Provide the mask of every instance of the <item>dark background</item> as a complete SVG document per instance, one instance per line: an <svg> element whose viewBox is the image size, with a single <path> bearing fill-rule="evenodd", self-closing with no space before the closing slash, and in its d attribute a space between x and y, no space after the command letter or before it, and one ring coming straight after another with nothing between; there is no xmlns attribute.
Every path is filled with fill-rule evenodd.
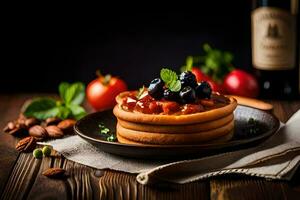
<svg viewBox="0 0 300 200"><path fill-rule="evenodd" d="M174 10L169 9L153 10L136 9L110 12L103 8L96 13L80 12L69 13L64 10L59 12L38 10L24 11L8 19L2 29L4 44L4 52L1 67L0 92L4 93L25 92L55 92L59 83L63 81L81 81L87 83L96 77L95 72L98 68L104 73L110 73L124 79L132 89L147 83L159 74L159 70L164 66L178 70L185 62L186 56L202 54L202 44L206 42L215 47L231 51L235 54L234 65L240 68L250 69L251 63L251 36L250 21L251 1L214 1L200 2L183 6Z"/></svg>

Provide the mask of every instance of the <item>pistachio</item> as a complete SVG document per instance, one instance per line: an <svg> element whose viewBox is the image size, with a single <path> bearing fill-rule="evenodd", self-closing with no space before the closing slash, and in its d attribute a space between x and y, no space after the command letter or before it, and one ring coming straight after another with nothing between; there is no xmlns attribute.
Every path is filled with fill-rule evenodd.
<svg viewBox="0 0 300 200"><path fill-rule="evenodd" d="M51 178L62 178L64 176L65 170L61 168L56 167L54 168L50 168L46 170L42 173L43 175L48 177Z"/></svg>
<svg viewBox="0 0 300 200"><path fill-rule="evenodd" d="M33 152L33 156L38 159L41 159L43 157L43 153L41 149L39 147L37 150L36 148Z"/></svg>
<svg viewBox="0 0 300 200"><path fill-rule="evenodd" d="M61 129L56 126L52 125L50 126L48 126L45 128L48 133L49 137L56 138L60 138L64 136L64 135Z"/></svg>
<svg viewBox="0 0 300 200"><path fill-rule="evenodd" d="M42 139L47 137L48 135L47 131L46 130L46 129L39 125L36 125L32 127L29 130L29 135L30 135L37 138L42 138Z"/></svg>
<svg viewBox="0 0 300 200"><path fill-rule="evenodd" d="M61 129L64 133L65 134L71 134L75 133L73 131L73 126L75 125L76 121L72 119L66 119L64 120L59 123L58 123L57 127Z"/></svg>
<svg viewBox="0 0 300 200"><path fill-rule="evenodd" d="M48 126L52 125L56 125L62 120L60 118L54 117L49 117L51 118L47 118L45 121L45 125Z"/></svg>
<svg viewBox="0 0 300 200"><path fill-rule="evenodd" d="M21 152L26 152L30 151L34 149L36 145L36 141L33 137L29 136L30 137L27 137L19 141L16 146L16 149Z"/></svg>
<svg viewBox="0 0 300 200"><path fill-rule="evenodd" d="M44 146L42 150L43 155L46 156L50 156L51 154L51 150L52 152L51 147L47 146Z"/></svg>

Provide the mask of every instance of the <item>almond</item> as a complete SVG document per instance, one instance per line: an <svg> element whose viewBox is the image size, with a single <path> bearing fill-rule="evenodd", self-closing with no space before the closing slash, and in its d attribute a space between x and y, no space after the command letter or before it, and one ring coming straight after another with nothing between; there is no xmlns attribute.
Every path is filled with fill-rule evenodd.
<svg viewBox="0 0 300 200"><path fill-rule="evenodd" d="M21 152L26 152L31 151L35 148L36 144L36 140L32 137L31 136L27 137L19 141L16 146L16 149Z"/></svg>
<svg viewBox="0 0 300 200"><path fill-rule="evenodd" d="M47 118L45 121L45 125L48 126L52 125L56 125L62 120L60 118L54 117L49 117L51 118Z"/></svg>
<svg viewBox="0 0 300 200"><path fill-rule="evenodd" d="M4 132L8 132L14 129L15 127L15 123L11 121L12 122L8 122L6 126L5 126L3 130Z"/></svg>
<svg viewBox="0 0 300 200"><path fill-rule="evenodd" d="M45 128L48 133L49 137L56 138L60 138L64 136L63 131L59 128L57 126L51 125L52 126L48 126Z"/></svg>
<svg viewBox="0 0 300 200"><path fill-rule="evenodd" d="M18 118L17 120L17 124L24 125L25 127L25 124L26 118Z"/></svg>
<svg viewBox="0 0 300 200"><path fill-rule="evenodd" d="M24 124L21 124L15 123L14 128L8 131L8 134L15 136L19 136L26 135L28 134L28 130L27 132L26 128Z"/></svg>
<svg viewBox="0 0 300 200"><path fill-rule="evenodd" d="M32 127L29 130L29 135L30 135L37 138L46 138L48 135L47 131L46 130L46 129L39 125L36 125Z"/></svg>
<svg viewBox="0 0 300 200"><path fill-rule="evenodd" d="M46 170L42 173L45 177L46 176L50 178L60 178L64 176L65 170L61 168L56 167L54 168L50 168Z"/></svg>
<svg viewBox="0 0 300 200"><path fill-rule="evenodd" d="M18 119L26 119L25 115L22 113L20 113Z"/></svg>
<svg viewBox="0 0 300 200"><path fill-rule="evenodd" d="M25 124L27 128L29 128L35 125L39 124L39 120L35 119L37 118L31 117L29 119L28 117L25 121Z"/></svg>
<svg viewBox="0 0 300 200"><path fill-rule="evenodd" d="M64 133L65 134L73 134L74 132L73 133L73 128L76 122L75 120L71 119L67 119L65 120L64 120L59 123L58 123L57 127L61 129Z"/></svg>

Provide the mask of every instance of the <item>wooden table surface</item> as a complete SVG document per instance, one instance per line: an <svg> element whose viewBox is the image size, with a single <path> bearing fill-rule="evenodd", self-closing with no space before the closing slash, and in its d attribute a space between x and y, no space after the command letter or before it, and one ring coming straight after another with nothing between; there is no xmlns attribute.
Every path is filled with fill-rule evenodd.
<svg viewBox="0 0 300 200"><path fill-rule="evenodd" d="M19 153L14 149L18 139L1 131L0 136L0 198L3 199L102 199L300 199L300 171L299 169L291 182L275 181L268 181L261 178L257 178L242 176L224 176L182 185L171 185L164 188L158 188L139 185L135 180L135 175L107 170L103 171L84 166L80 164L72 162L57 154L51 157L47 157L39 160L34 158L31 153ZM23 102L27 99L38 95L26 94L19 94L15 95L0 95L0 127L3 128L8 121L16 119ZM286 122L291 115L300 108L300 101L268 101L274 105L274 113L281 121ZM67 169L68 177L61 180L49 179L41 174L46 168L57 166Z"/></svg>

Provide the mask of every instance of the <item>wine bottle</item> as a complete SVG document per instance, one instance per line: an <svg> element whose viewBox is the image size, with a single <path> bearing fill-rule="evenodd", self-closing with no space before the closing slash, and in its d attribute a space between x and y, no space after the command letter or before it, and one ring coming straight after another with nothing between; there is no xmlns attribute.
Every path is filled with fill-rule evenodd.
<svg viewBox="0 0 300 200"><path fill-rule="evenodd" d="M266 98L281 98L286 99L295 98L298 94L298 90L299 68L297 63L299 62L298 56L299 46L299 24L298 26L299 17L298 13L299 7L299 0L253 0L253 9L251 15L252 37L252 64L254 68L260 84L260 96Z"/></svg>

